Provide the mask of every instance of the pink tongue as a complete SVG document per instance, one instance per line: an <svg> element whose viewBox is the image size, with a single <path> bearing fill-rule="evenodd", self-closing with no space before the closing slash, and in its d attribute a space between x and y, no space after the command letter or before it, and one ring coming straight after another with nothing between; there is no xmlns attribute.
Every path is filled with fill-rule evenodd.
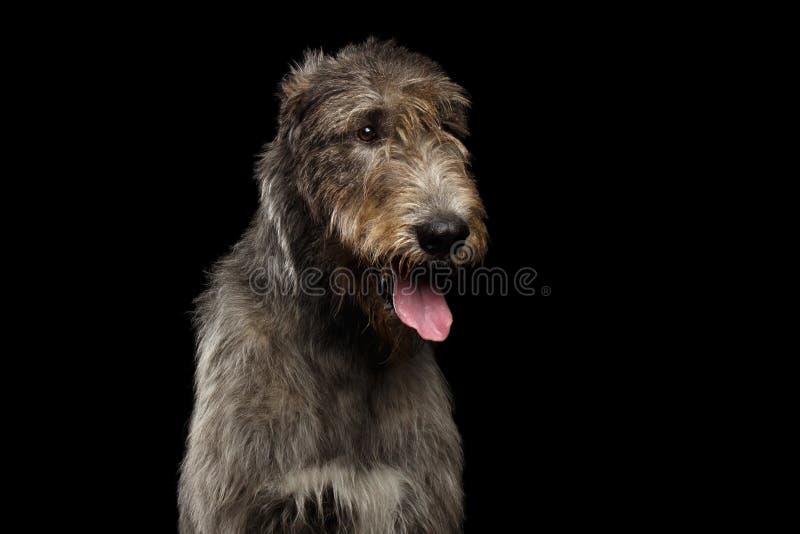
<svg viewBox="0 0 800 534"><path fill-rule="evenodd" d="M426 283L420 283L412 284L410 280L395 276L393 300L396 313L403 323L415 329L423 339L434 341L442 341L446 339L449 333L452 322L452 315L443 295L437 293Z"/></svg>

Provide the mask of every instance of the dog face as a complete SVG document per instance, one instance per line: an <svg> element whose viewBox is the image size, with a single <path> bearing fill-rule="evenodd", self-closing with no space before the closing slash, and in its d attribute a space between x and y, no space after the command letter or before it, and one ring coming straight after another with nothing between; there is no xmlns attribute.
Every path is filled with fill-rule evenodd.
<svg viewBox="0 0 800 534"><path fill-rule="evenodd" d="M370 40L363 44L347 46L335 56L325 56L320 52L308 53L302 65L293 69L283 82L279 135L291 159L297 187L313 218L362 266L389 268L395 273L393 307L383 307L390 316L394 311L404 323L417 329L424 338L437 338L430 328L424 332L411 323L426 322L424 317L403 318L403 310L414 316L434 302L430 295L417 293L410 300L398 299L398 286L409 287L408 274L415 268L437 260L457 264L479 261L485 253L487 241L484 208L468 167L469 155L461 140L467 135L466 112L470 104L462 88L450 80L435 62L391 43ZM438 328L443 329L446 317L438 317Z"/></svg>

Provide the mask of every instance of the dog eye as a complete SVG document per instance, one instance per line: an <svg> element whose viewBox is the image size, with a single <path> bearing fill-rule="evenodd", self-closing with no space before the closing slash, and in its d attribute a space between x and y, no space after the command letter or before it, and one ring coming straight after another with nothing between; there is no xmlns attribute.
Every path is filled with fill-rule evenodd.
<svg viewBox="0 0 800 534"><path fill-rule="evenodd" d="M458 129L451 124L450 123L442 122L440 125L441 130L450 135L459 139L462 137Z"/></svg>
<svg viewBox="0 0 800 534"><path fill-rule="evenodd" d="M360 140L366 143L370 143L376 140L378 137L377 131L373 127L369 126L366 126L358 130L357 135Z"/></svg>

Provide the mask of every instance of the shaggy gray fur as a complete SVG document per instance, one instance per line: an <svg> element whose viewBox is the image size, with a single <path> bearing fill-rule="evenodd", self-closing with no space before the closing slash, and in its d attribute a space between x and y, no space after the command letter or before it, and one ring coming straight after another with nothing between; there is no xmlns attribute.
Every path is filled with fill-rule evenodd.
<svg viewBox="0 0 800 534"><path fill-rule="evenodd" d="M466 134L465 113L469 104L462 90L432 61L392 43L372 40L346 47L333 57L312 51L282 82L278 133L259 162L260 208L240 242L214 268L209 287L199 299L196 318L198 337L195 405L179 487L181 533L332 532L373 533L448 533L462 530L462 457L460 437L452 418L450 394L428 343L398 320L378 290L355 297L332 294L326 276L339 266L359 273L373 266L402 269L428 261L415 240L413 227L434 213L456 213L470 225L471 260L482 256L486 242L483 208L468 169L468 155L460 139ZM377 142L366 144L354 134L368 124L381 134ZM310 284L326 294L320 296L303 289ZM253 280L270 282L268 292Z"/></svg>

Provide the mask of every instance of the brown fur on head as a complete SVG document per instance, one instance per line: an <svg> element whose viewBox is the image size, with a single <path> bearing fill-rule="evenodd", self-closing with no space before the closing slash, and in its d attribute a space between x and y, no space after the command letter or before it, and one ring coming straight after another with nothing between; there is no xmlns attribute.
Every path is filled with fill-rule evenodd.
<svg viewBox="0 0 800 534"><path fill-rule="evenodd" d="M281 107L278 138L285 144L297 188L311 215L352 258L353 267L392 267L406 271L433 259L420 247L415 229L435 216L457 216L468 225L470 234L463 245L468 253L448 256L453 264L466 257L471 262L482 259L487 246L484 209L469 168L469 153L461 141L468 133L465 115L470 103L463 89L449 78L435 62L395 44L371 39L362 44L348 46L332 57L319 51L307 52L303 63L293 68L281 85ZM375 138L367 143L358 136L368 127Z"/></svg>

